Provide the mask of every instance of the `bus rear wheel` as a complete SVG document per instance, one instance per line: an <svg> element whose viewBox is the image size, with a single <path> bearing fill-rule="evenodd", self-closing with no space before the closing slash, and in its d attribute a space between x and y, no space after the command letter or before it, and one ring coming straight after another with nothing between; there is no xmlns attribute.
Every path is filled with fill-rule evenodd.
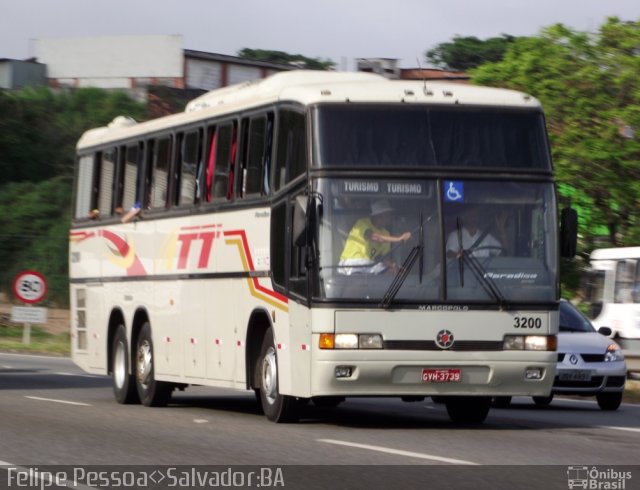
<svg viewBox="0 0 640 490"><path fill-rule="evenodd" d="M154 360L153 345L151 333L151 328L149 323L144 323L138 339L136 353L136 384L138 395L142 404L146 406L164 406L169 402L174 386L170 383L157 381L154 376Z"/></svg>
<svg viewBox="0 0 640 490"><path fill-rule="evenodd" d="M452 422L465 425L480 424L486 419L490 409L492 398L488 397L460 396L462 397L447 397L445 403L448 414Z"/></svg>
<svg viewBox="0 0 640 490"><path fill-rule="evenodd" d="M278 423L291 422L297 420L298 416L298 404L295 397L279 394L278 368L277 353L274 340L273 329L269 328L266 333L263 340L259 357L257 361L256 371L259 383L258 392L261 405L265 416L270 420Z"/></svg>
<svg viewBox="0 0 640 490"><path fill-rule="evenodd" d="M113 389L116 401L121 404L128 404L139 403L139 400L134 377L130 373L130 359L125 326L121 324L117 328L113 339L111 364Z"/></svg>

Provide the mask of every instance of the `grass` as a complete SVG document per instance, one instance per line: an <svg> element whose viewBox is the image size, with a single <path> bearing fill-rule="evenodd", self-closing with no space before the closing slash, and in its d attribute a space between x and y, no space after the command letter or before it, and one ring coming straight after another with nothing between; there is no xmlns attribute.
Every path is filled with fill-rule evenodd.
<svg viewBox="0 0 640 490"><path fill-rule="evenodd" d="M625 386L625 391L623 401L627 403L633 403L640 404L640 381L628 380Z"/></svg>
<svg viewBox="0 0 640 490"><path fill-rule="evenodd" d="M68 332L57 334L53 334L37 326L31 326L31 343L27 345L22 342L23 326L4 325L0 324L0 351L10 352L31 353L41 353L62 356L70 356L70 337Z"/></svg>

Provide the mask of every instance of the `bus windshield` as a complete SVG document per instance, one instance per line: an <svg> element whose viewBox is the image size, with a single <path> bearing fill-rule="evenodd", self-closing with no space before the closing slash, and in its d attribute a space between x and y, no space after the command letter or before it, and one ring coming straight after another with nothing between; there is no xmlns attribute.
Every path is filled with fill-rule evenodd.
<svg viewBox="0 0 640 490"><path fill-rule="evenodd" d="M315 149L315 164L323 167L332 166L385 166L495 168L547 171L551 169L543 117L539 111L519 111L494 108L444 108L403 105L368 105L362 106L348 105L320 106L315 113L315 124L318 142Z"/></svg>
<svg viewBox="0 0 640 490"><path fill-rule="evenodd" d="M556 223L552 184L502 181L448 180L404 180L324 178L316 181L316 188L322 203L318 233L318 299L382 303L384 299L399 303L491 303L502 304L518 302L543 303L557 300Z"/></svg>

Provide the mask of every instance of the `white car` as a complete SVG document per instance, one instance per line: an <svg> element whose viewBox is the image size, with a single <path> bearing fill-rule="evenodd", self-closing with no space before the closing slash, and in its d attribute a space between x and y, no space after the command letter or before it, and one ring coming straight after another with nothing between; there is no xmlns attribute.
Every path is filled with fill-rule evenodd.
<svg viewBox="0 0 640 490"><path fill-rule="evenodd" d="M532 397L536 405L543 406L550 404L555 394L590 396L595 396L601 410L615 410L620 406L623 396L627 370L622 351L617 343L606 337L612 333L610 328L602 327L597 331L586 317L568 301L560 300L560 331L558 337L558 363L552 393L549 397ZM511 397L498 397L494 399L494 407L505 408L510 404Z"/></svg>

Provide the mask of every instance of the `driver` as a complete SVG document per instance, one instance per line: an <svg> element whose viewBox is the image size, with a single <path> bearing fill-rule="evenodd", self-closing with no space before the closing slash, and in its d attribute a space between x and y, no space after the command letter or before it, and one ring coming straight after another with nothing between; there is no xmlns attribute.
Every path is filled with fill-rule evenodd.
<svg viewBox="0 0 640 490"><path fill-rule="evenodd" d="M500 255L501 252L505 251L503 244L487 231L482 231L479 226L479 212L477 207L470 207L464 212L461 223L462 248L468 253L475 257L486 257ZM449 234L446 245L447 258L460 258L461 253L458 235L459 233L457 229ZM506 213L502 212L495 218L495 226L503 242L506 243Z"/></svg>
<svg viewBox="0 0 640 490"><path fill-rule="evenodd" d="M365 273L376 274L397 268L389 256L392 243L406 242L412 237L411 232L407 231L397 236L391 235L387 229L392 223L393 217L393 209L387 200L377 200L372 203L369 217L358 219L349 232L343 251L340 258L338 273L349 275L356 273Z"/></svg>

